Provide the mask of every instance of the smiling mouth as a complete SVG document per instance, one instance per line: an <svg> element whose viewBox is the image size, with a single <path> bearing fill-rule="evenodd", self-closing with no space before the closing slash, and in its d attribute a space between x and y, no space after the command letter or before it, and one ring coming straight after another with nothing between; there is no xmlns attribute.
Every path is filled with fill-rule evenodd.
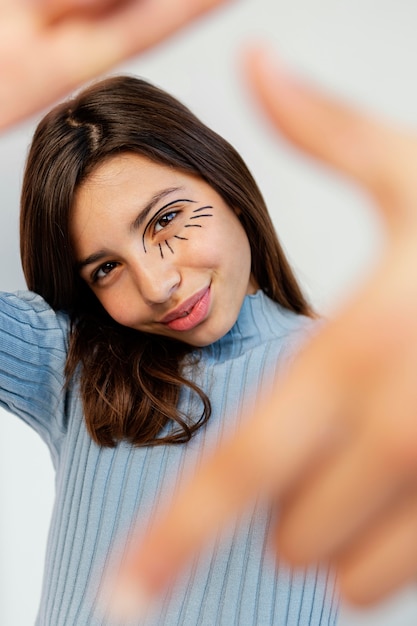
<svg viewBox="0 0 417 626"><path fill-rule="evenodd" d="M192 296L183 301L181 304L165 316L165 317L159 321L164 324L167 324L174 320L189 316L189 315L195 306L207 293L210 287L206 287L201 289Z"/></svg>
<svg viewBox="0 0 417 626"><path fill-rule="evenodd" d="M207 287L196 294L188 301L184 302L186 309L174 311L161 321L172 330L185 332L183 331L191 330L206 319L210 305L210 287Z"/></svg>

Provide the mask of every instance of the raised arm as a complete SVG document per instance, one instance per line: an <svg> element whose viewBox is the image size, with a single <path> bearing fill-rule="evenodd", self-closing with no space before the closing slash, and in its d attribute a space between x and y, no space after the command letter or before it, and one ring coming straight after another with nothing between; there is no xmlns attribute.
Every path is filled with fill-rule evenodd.
<svg viewBox="0 0 417 626"><path fill-rule="evenodd" d="M253 89L276 128L300 149L345 174L368 191L375 200L387 231L387 245L376 270L368 281L300 355L274 393L233 439L223 444L210 461L203 466L163 518L156 522L140 545L133 546L114 598L116 608L132 606L139 586L149 595L158 593L217 528L261 493L280 506L280 524L276 531L279 550L294 565L330 559L338 571L342 593L357 603L371 602L417 576L417 282L414 275L417 264L417 138L411 131L395 128L344 105L274 66L266 54L258 50L247 57L247 72Z"/></svg>
<svg viewBox="0 0 417 626"><path fill-rule="evenodd" d="M117 63L157 43L201 14L226 0L0 0L0 129L12 124L44 107L85 81L108 69Z"/></svg>

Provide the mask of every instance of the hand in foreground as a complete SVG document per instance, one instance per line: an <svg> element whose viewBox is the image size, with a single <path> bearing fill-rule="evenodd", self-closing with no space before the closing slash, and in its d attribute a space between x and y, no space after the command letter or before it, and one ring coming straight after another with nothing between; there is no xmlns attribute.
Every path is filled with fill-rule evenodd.
<svg viewBox="0 0 417 626"><path fill-rule="evenodd" d="M140 587L146 595L157 594L215 531L261 492L279 505L281 513L276 535L278 549L293 565L328 560L337 568L342 593L353 602L369 604L417 575L417 279L417 138L413 134L388 126L355 111L272 67L265 54L259 51L248 55L247 70L252 86L274 124L294 145L342 172L366 189L376 201L387 230L387 245L379 264L368 282L299 355L271 397L248 421L232 440L226 442L198 472L162 518L157 520L140 545L133 545L116 589L115 604L117 610L129 607Z"/></svg>
<svg viewBox="0 0 417 626"><path fill-rule="evenodd" d="M85 81L108 69L122 60L155 44L200 14L225 0L0 0L0 128L3 128L44 107Z"/></svg>

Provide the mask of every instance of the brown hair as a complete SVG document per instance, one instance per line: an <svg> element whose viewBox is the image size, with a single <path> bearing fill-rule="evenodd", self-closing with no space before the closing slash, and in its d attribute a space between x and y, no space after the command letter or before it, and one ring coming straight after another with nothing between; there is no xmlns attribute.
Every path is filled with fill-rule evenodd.
<svg viewBox="0 0 417 626"><path fill-rule="evenodd" d="M250 242L253 274L260 288L272 299L294 312L309 315L310 311L282 250L259 189L243 161L234 148L200 121L181 103L158 88L140 79L122 76L106 79L90 86L70 100L55 107L40 123L35 133L27 160L21 202L21 257L28 288L42 295L54 310L66 310L71 317L72 323L66 369L67 385L80 365L80 385L87 427L93 439L101 445L114 446L116 442L125 439L136 445L185 442L210 416L210 403L204 392L181 375L181 361L192 348L167 338L146 334L121 326L113 321L78 274L70 241L69 222L75 191L99 163L117 154L131 152L199 176L211 185L230 207L238 208L241 221ZM183 384L198 395L202 403L201 416L195 420L178 412L177 403L180 390ZM161 436L161 429L171 420L178 425L165 436Z"/></svg>

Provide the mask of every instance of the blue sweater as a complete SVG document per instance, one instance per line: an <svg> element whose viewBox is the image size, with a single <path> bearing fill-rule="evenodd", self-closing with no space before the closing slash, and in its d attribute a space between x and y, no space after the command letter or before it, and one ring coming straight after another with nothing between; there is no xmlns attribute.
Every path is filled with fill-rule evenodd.
<svg viewBox="0 0 417 626"><path fill-rule="evenodd" d="M56 498L49 535L43 589L36 626L110 626L103 600L98 604L103 572L115 565L123 553L125 543L133 533L144 527L157 506L166 502L178 483L192 474L196 466L224 433L238 426L243 407L249 412L259 396L268 392L273 378L285 364L309 327L310 321L285 310L260 292L246 298L236 324L226 336L201 351L199 364L188 368L188 373L209 395L212 405L212 417L188 444L137 448L123 442L113 449L103 448L93 442L86 430L76 380L67 390L63 389L69 322L65 314L53 312L38 295L24 292L16 295L3 294L0 299L0 403L35 429L49 447L56 472ZM243 518L216 536L205 550L179 578L171 592L147 618L136 623L157 626L330 626L336 623L337 607L333 582L325 571L291 571L267 549L271 513L259 504L253 504ZM185 389L180 396L180 409L187 413L195 412L195 398Z"/></svg>

